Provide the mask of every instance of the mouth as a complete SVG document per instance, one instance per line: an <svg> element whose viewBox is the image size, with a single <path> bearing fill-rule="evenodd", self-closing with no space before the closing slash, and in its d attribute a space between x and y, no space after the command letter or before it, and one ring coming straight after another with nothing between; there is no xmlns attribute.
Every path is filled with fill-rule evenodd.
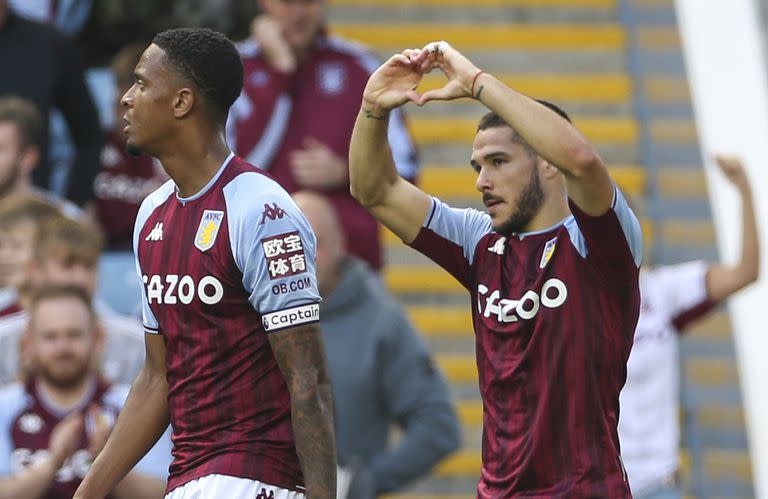
<svg viewBox="0 0 768 499"><path fill-rule="evenodd" d="M124 117L123 115L123 120L126 124L124 127L123 132L127 132L130 127L131 123L129 119L128 120L127 115L125 115Z"/></svg>

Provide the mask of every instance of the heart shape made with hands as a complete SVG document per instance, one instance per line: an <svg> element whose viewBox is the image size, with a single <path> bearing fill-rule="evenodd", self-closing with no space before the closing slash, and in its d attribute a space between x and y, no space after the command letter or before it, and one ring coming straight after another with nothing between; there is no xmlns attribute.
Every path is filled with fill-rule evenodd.
<svg viewBox="0 0 768 499"><path fill-rule="evenodd" d="M417 64L422 75L427 74L438 68L448 80L442 87L428 89L422 93L418 91L418 87L412 91L408 93L408 99L420 106L430 101L447 101L465 97L471 97L471 93L461 81L459 77L460 71L468 72L475 72L479 71L469 60L456 50L446 41L437 41L429 43L421 49L406 50L402 53L409 59L412 64Z"/></svg>

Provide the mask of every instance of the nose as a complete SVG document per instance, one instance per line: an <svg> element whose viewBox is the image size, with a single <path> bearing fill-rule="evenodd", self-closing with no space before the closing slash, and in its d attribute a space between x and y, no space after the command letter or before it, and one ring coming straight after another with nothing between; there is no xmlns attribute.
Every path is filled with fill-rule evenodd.
<svg viewBox="0 0 768 499"><path fill-rule="evenodd" d="M120 101L121 106L128 108L132 107L133 103L133 99L131 95L131 90L132 88L125 92L121 98Z"/></svg>
<svg viewBox="0 0 768 499"><path fill-rule="evenodd" d="M479 192L483 192L491 188L491 183L487 172L484 168L480 167L476 181L476 188Z"/></svg>

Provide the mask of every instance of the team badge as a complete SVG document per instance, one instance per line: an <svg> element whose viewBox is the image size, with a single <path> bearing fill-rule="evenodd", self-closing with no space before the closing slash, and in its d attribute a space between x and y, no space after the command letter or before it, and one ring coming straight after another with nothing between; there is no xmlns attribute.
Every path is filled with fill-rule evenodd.
<svg viewBox="0 0 768 499"><path fill-rule="evenodd" d="M35 434L39 433L42 429L44 425L42 418L38 415L33 413L25 413L19 420L19 426L22 431L29 434Z"/></svg>
<svg viewBox="0 0 768 499"><path fill-rule="evenodd" d="M539 266L541 269L545 268L554 253L557 241L557 237L556 237L546 242L542 255Z"/></svg>
<svg viewBox="0 0 768 499"><path fill-rule="evenodd" d="M330 95L335 95L340 93L344 90L346 83L346 70L341 64L335 63L323 63L318 66L317 74L319 86L324 93Z"/></svg>
<svg viewBox="0 0 768 499"><path fill-rule="evenodd" d="M216 210L205 210L202 216L195 238L194 245L200 250L204 252L211 248L214 244L223 220L224 212Z"/></svg>
<svg viewBox="0 0 768 499"><path fill-rule="evenodd" d="M268 273L271 279L287 277L302 273L306 271L306 259L303 246L302 241L297 231L281 234L267 238L261 240L262 247L266 260Z"/></svg>

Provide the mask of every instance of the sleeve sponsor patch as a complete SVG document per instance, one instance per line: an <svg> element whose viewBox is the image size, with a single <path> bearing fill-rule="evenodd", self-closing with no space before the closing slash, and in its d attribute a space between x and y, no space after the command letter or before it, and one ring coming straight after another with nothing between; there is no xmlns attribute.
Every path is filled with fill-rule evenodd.
<svg viewBox="0 0 768 499"><path fill-rule="evenodd" d="M304 247L298 231L288 232L260 240L262 245L267 265L270 279L277 279L292 276L306 272L306 259L304 251Z"/></svg>
<svg viewBox="0 0 768 499"><path fill-rule="evenodd" d="M319 304L314 304L304 305L262 315L262 321L265 331L271 332L303 324L313 323L319 321Z"/></svg>

